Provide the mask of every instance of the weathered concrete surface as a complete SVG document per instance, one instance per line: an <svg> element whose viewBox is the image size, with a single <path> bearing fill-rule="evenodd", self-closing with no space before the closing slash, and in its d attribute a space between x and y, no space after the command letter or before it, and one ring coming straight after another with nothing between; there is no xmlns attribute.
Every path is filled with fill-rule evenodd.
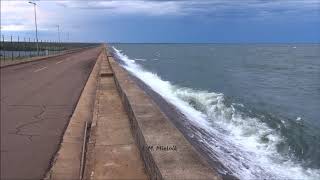
<svg viewBox="0 0 320 180"><path fill-rule="evenodd" d="M102 60L102 54L101 52L94 67L84 88L75 110L71 118L67 128L64 134L60 149L59 150L56 155L50 170L46 175L46 179L55 179L59 180L62 179L80 179L80 171L82 152L83 140L84 136L85 122L91 122L94 109L94 105L96 94L96 88L97 86L100 67Z"/></svg>
<svg viewBox="0 0 320 180"><path fill-rule="evenodd" d="M92 122L90 140L88 145L87 158L85 173L85 179L146 179L148 178L145 172L142 160L140 156L139 151L132 135L129 119L124 109L117 91L112 73L107 60L106 54L104 54L100 74L101 76L97 92L94 117Z"/></svg>
<svg viewBox="0 0 320 180"><path fill-rule="evenodd" d="M1 179L42 179L49 166L51 161L59 146L64 131L85 84L101 49L99 48L92 48L75 53L34 62L1 68Z"/></svg>
<svg viewBox="0 0 320 180"><path fill-rule="evenodd" d="M137 84L133 81L125 70L111 57L108 58L115 77L115 81L123 103L130 119L132 129L147 171L151 179L222 179L215 170L211 169L209 165L196 151L189 143L182 134L159 109L159 108L145 92L137 86Z"/></svg>

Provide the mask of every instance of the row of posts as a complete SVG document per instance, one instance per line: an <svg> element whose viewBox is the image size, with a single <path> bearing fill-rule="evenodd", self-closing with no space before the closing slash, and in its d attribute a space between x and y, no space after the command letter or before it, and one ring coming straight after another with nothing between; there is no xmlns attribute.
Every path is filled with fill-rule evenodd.
<svg viewBox="0 0 320 180"><path fill-rule="evenodd" d="M18 35L14 41L12 34L9 39L5 39L5 35L2 35L1 40L1 44L0 49L1 47L0 56L0 60L13 60L26 58L36 56L42 56L51 55L59 53L65 49L61 43L55 41L43 40L39 40L38 43L39 46L37 50L37 44L36 39L26 38L21 39Z"/></svg>

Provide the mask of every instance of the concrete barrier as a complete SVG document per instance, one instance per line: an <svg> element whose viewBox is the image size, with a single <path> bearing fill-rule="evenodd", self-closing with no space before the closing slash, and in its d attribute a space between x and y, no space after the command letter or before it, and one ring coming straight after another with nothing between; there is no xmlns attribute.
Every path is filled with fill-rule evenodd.
<svg viewBox="0 0 320 180"><path fill-rule="evenodd" d="M100 78L98 79L98 83L94 110L90 133L87 146L86 157L87 157L84 174L83 178L87 180L104 179L126 179L130 180L134 179L145 180L149 179L145 171L144 164L140 156L140 152L134 139L129 119L123 105L115 84L114 78L105 53L103 53L103 59L100 68Z"/></svg>
<svg viewBox="0 0 320 180"><path fill-rule="evenodd" d="M131 78L127 71L120 66L113 58L112 56L108 55L108 59L114 75L114 79L119 93L130 120L132 131L141 154L141 156L145 164L145 168L151 179L221 179L217 172L213 169L209 165L186 139L183 135L161 111L155 103Z"/></svg>
<svg viewBox="0 0 320 180"><path fill-rule="evenodd" d="M51 163L51 166L46 175L44 179L46 180L75 179L81 179L83 171L85 145L86 145L84 139L86 138L85 133L87 126L88 122L91 122L94 109L94 103L96 94L97 82L99 74L101 61L102 61L101 52L89 76L85 86L83 90L67 127L64 133L61 144L56 154Z"/></svg>

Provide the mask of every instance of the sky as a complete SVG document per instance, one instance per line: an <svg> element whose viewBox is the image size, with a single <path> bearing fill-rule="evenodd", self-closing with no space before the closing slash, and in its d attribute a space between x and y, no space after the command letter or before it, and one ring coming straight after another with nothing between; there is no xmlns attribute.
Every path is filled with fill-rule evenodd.
<svg viewBox="0 0 320 180"><path fill-rule="evenodd" d="M320 43L320 0L130 0L111 0L89 1L83 0L79 1L73 0L65 1L44 0L36 2L39 40L58 40L58 26L59 24L61 41L94 42L116 42L139 43ZM35 39L34 6L23 0L1 0L1 34L7 39L12 35L14 40L18 36L22 39Z"/></svg>

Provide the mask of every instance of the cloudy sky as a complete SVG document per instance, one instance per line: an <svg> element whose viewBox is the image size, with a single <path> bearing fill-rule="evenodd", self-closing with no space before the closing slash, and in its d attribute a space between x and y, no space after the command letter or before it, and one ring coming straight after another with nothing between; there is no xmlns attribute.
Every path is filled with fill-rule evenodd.
<svg viewBox="0 0 320 180"><path fill-rule="evenodd" d="M39 38L45 40L54 40L58 39L57 25L60 25L61 33L61 39L66 41L69 33L69 41L130 42L185 42L206 43L211 42L216 43L244 43L277 42L281 43L292 42L320 42L320 0L130 0L110 0L90 1L82 0L58 1L49 0L45 1L36 1L39 33ZM26 1L20 0L1 0L1 35L9 36L9 35L34 38L34 17L33 6Z"/></svg>

